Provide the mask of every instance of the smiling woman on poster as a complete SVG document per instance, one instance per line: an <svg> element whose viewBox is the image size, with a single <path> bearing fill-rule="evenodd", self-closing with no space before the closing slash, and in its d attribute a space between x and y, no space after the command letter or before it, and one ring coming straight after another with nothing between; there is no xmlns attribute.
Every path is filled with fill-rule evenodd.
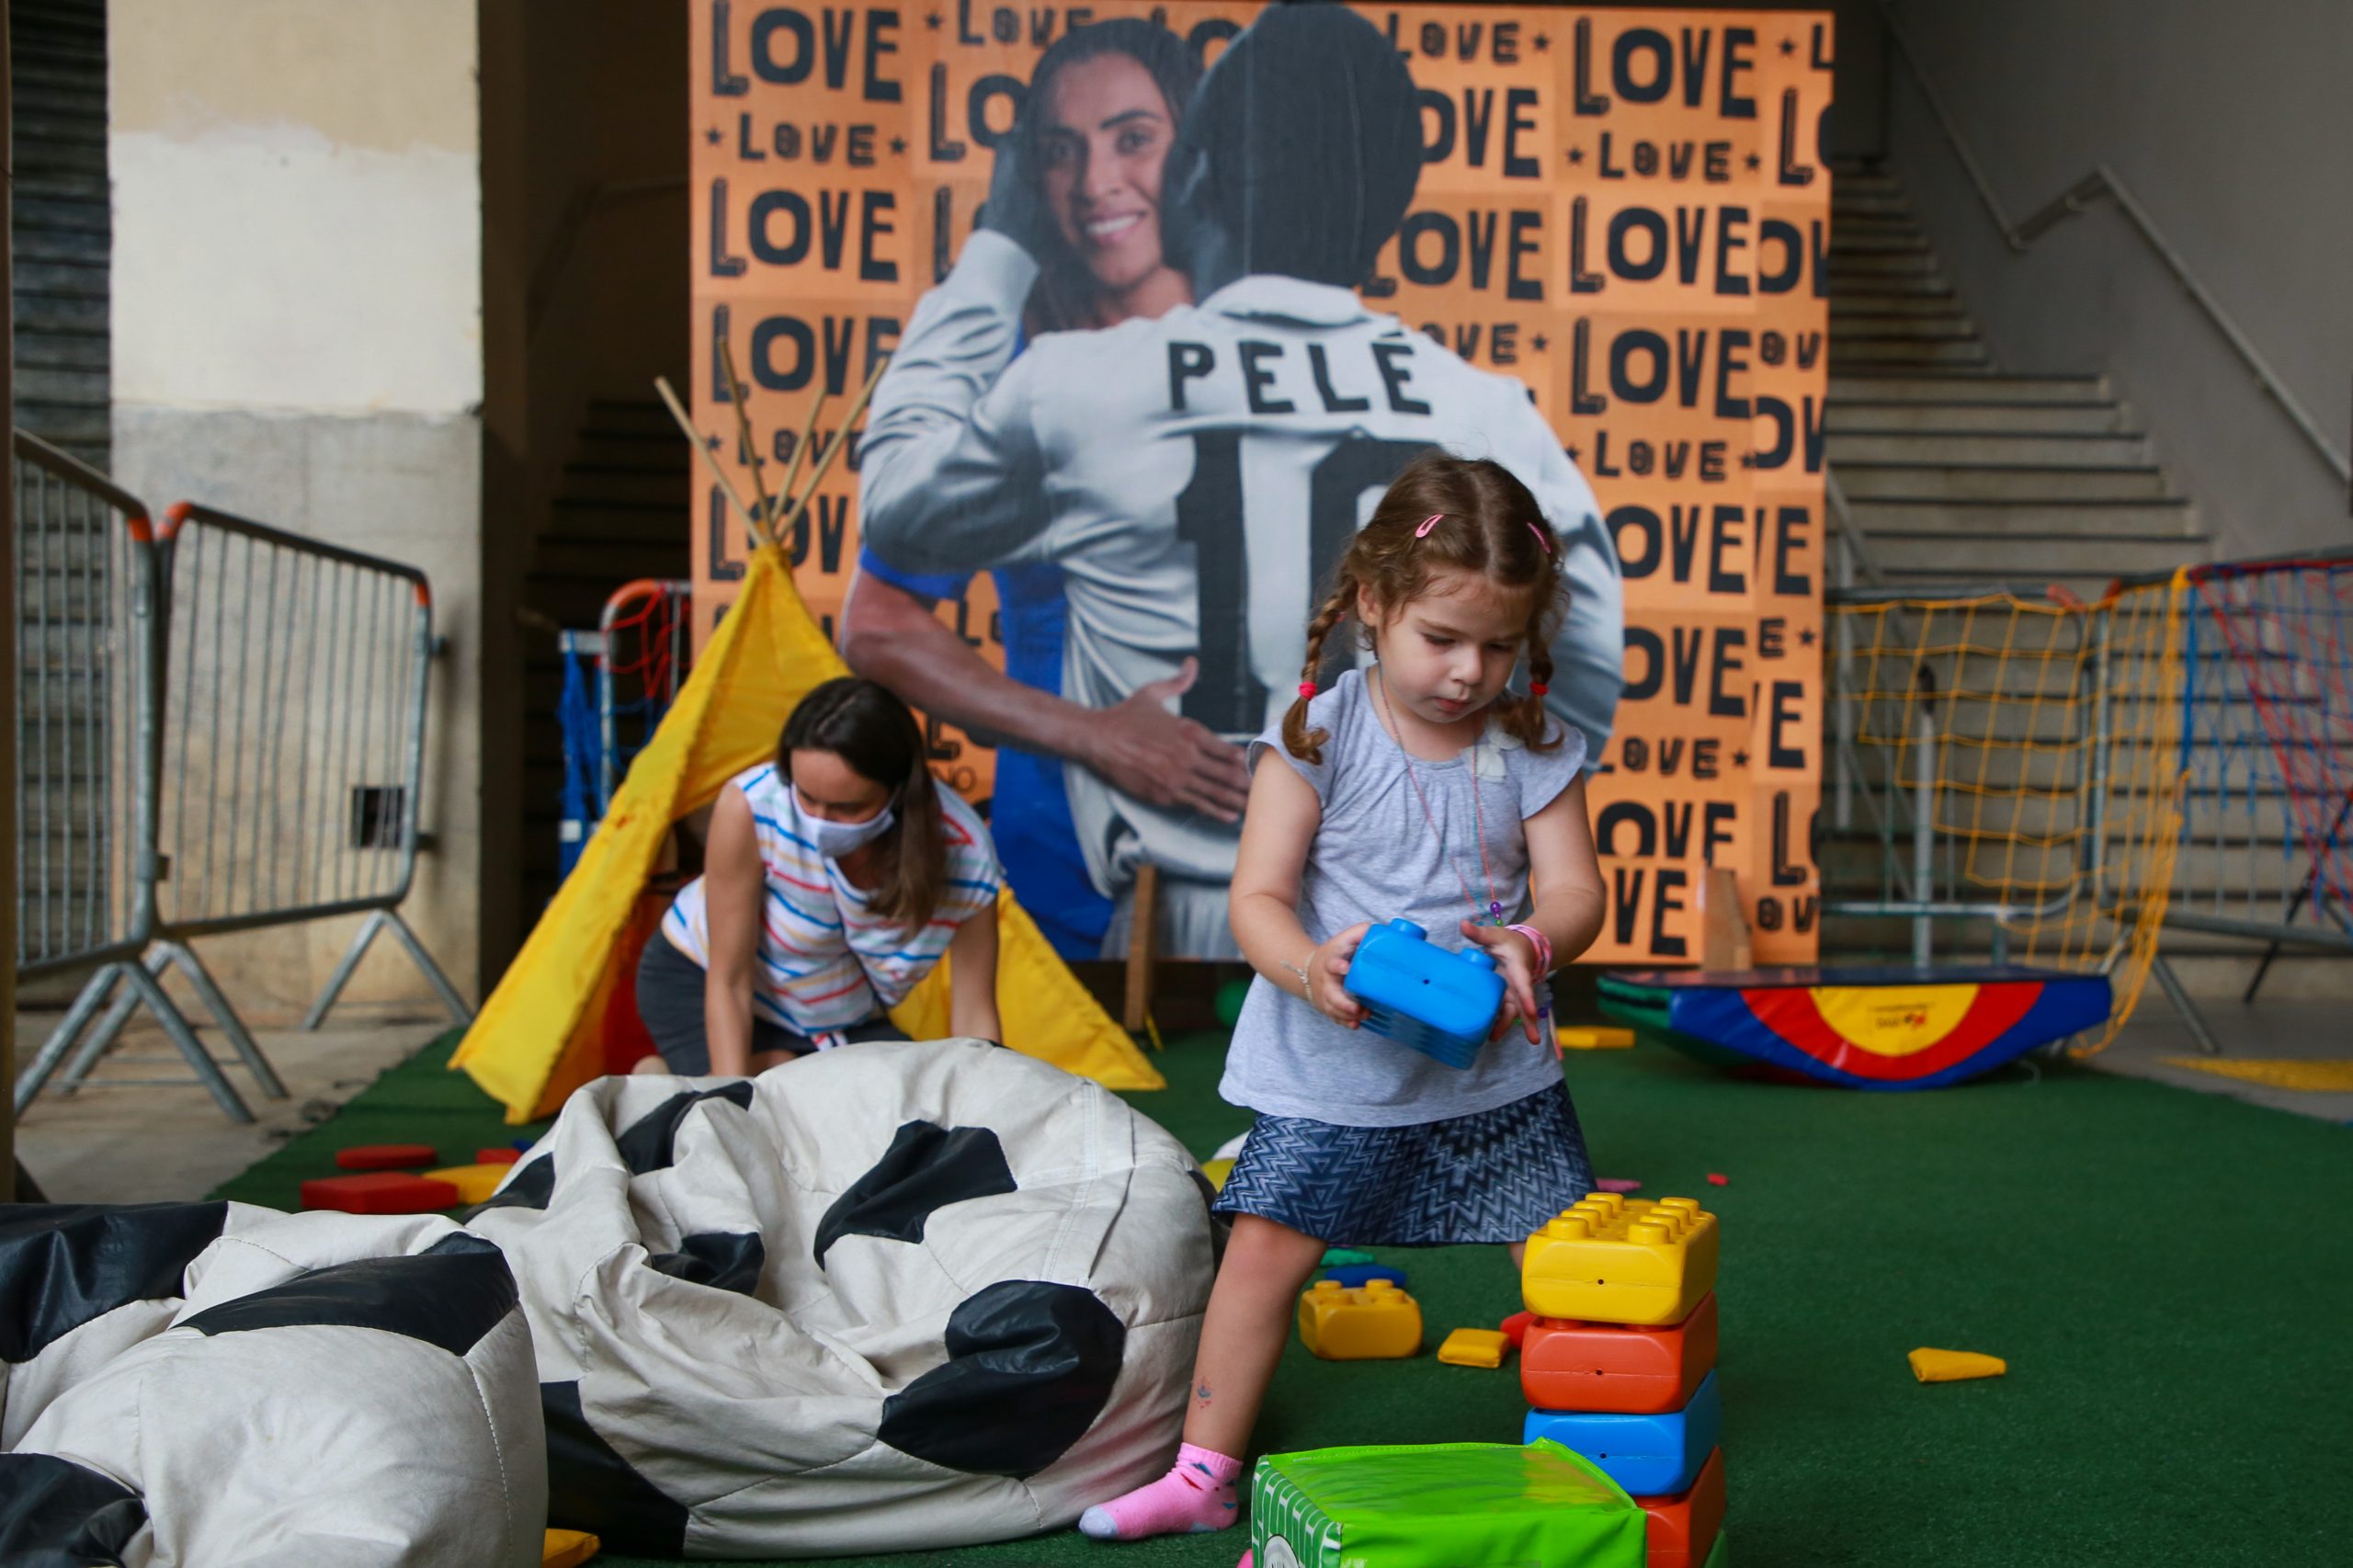
<svg viewBox="0 0 2353 1568"><path fill-rule="evenodd" d="M1199 72L1185 43L1154 22L1123 18L1074 29L1041 56L1017 123L999 143L981 233L969 241L952 276L927 296L910 325L884 396L964 403L985 390L1036 334L1108 327L1191 302L1191 284L1165 252L1161 217L1162 169ZM863 551L841 615L841 651L854 668L890 686L920 708L999 746L992 820L1009 881L1042 929L1066 957L1094 957L1111 915L1111 902L1093 884L1074 834L1063 776L1066 762L1144 798L1235 819L1247 787L1239 750L1166 709L1190 678L1186 670L1108 710L1086 709L1061 697L1066 614L1062 571L1047 562L995 570L1006 668L1001 674L933 613L940 599L962 599L972 574L901 573Z"/></svg>

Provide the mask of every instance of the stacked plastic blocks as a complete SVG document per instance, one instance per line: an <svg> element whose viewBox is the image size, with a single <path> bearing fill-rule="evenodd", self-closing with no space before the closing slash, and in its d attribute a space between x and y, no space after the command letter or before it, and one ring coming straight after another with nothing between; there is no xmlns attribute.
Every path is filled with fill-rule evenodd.
<svg viewBox="0 0 2353 1568"><path fill-rule="evenodd" d="M1529 1443L1548 1438L1586 1458L1635 1498L1648 1515L1648 1568L1722 1568L1723 1470L1720 1445L1721 1403L1715 1373L1719 1327L1714 1296L1719 1232L1717 1219L1690 1199L1638 1199L1597 1191L1545 1225L1528 1243L1522 1278L1524 1305L1533 1316L1522 1339L1520 1365L1523 1390L1532 1405L1522 1434Z"/></svg>

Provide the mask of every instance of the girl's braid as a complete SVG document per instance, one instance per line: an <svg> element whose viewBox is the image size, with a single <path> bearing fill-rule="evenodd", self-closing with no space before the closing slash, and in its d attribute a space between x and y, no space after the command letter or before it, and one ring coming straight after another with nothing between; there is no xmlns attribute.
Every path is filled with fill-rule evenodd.
<svg viewBox="0 0 2353 1568"><path fill-rule="evenodd" d="M1332 590L1310 624L1302 678L1302 688L1313 687L1322 663L1324 647L1328 636L1351 612L1359 593L1353 574L1343 568ZM1304 688L1286 712L1283 726L1284 744L1293 756L1317 766L1323 762L1321 747L1329 735L1323 730L1309 731L1307 724L1310 699Z"/></svg>

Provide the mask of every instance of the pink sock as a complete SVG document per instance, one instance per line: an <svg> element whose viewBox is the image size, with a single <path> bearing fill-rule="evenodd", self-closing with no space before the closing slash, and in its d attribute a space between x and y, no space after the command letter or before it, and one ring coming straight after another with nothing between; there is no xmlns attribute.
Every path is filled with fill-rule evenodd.
<svg viewBox="0 0 2353 1568"><path fill-rule="evenodd" d="M1231 1527L1237 1519L1236 1482L1242 1469L1241 1460L1188 1443L1181 1446L1176 1465L1162 1478L1109 1502L1088 1508L1078 1522L1081 1533L1097 1540L1133 1540L1166 1534L1205 1532Z"/></svg>

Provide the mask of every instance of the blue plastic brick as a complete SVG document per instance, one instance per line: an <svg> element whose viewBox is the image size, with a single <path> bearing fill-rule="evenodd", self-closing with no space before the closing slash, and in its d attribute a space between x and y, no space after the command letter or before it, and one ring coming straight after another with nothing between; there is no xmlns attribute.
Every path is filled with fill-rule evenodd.
<svg viewBox="0 0 2353 1568"><path fill-rule="evenodd" d="M1403 1269L1377 1263L1335 1267L1325 1271L1323 1277L1352 1289L1359 1289L1375 1279L1386 1279L1404 1289L1407 1284L1407 1276Z"/></svg>
<svg viewBox="0 0 2353 1568"><path fill-rule="evenodd" d="M1430 944L1423 928L1402 918L1370 929L1359 946L1345 981L1346 989L1368 1007L1367 1028L1455 1068L1469 1067L1500 1009L1506 984L1490 955L1475 949L1453 953Z"/></svg>
<svg viewBox="0 0 2353 1568"><path fill-rule="evenodd" d="M1688 1490L1721 1437L1721 1405L1716 1374L1711 1371L1681 1411L1657 1415L1588 1414L1530 1410L1524 1426L1524 1442L1549 1437L1588 1460L1633 1497L1674 1496Z"/></svg>

